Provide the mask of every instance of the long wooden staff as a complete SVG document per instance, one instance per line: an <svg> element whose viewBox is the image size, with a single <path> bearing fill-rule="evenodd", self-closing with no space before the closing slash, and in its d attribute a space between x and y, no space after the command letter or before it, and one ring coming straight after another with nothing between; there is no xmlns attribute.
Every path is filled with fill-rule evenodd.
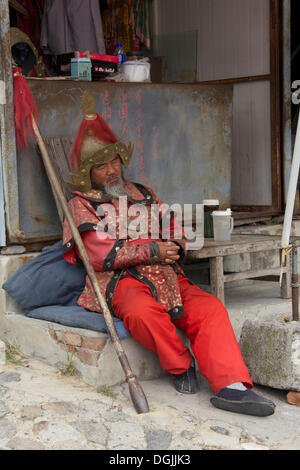
<svg viewBox="0 0 300 470"><path fill-rule="evenodd" d="M58 199L71 230L77 247L81 256L82 260L99 302L109 334L114 346L122 367L124 371L129 388L130 395L135 408L138 413L145 413L149 411L148 403L142 388L133 373L126 354L120 342L112 317L111 313L100 289L95 271L92 266L81 237L68 206L67 201L63 192L56 174L51 160L34 116L32 114L32 120L33 128L46 170L50 181L56 193Z"/></svg>
<svg viewBox="0 0 300 470"><path fill-rule="evenodd" d="M143 390L132 371L126 354L120 342L112 317L111 313L100 289L95 271L92 266L81 237L68 206L67 201L63 192L56 174L51 160L34 116L32 114L32 120L33 128L46 170L50 181L55 191L62 208L64 215L68 222L84 265L97 297L102 311L109 334L115 348L118 357L125 374L128 385L131 398L135 408L138 413L145 413L149 411L148 403Z"/></svg>
<svg viewBox="0 0 300 470"><path fill-rule="evenodd" d="M29 132L35 136L39 147L46 171L57 200L60 205L64 215L68 222L74 239L80 254L87 273L99 302L109 334L124 372L129 388L130 395L136 410L139 413L147 413L149 409L146 397L131 368L127 357L119 339L110 311L99 286L96 274L90 261L81 237L68 206L68 204L55 171L37 123L38 113L34 98L22 74L22 70L14 65L13 70L14 92L15 126L16 132L16 140L18 148L27 148L27 138L26 123Z"/></svg>

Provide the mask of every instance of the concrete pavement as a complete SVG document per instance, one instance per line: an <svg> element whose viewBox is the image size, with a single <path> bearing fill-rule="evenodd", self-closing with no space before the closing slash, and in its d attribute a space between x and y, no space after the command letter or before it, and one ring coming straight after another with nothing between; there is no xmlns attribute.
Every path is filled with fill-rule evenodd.
<svg viewBox="0 0 300 470"><path fill-rule="evenodd" d="M39 360L32 358L19 357L15 351L9 351L9 359L5 365L0 366L0 450L157 450L169 451L198 450L300 450L300 408L287 403L285 392L257 386L256 390L276 402L276 413L268 418L259 418L226 412L215 408L210 404L211 390L204 378L200 377L200 389L197 394L190 396L179 394L173 387L169 377L165 376L158 379L140 382L149 401L150 413L137 415L130 400L126 384L95 390L75 375L68 375L66 370L62 371Z"/></svg>

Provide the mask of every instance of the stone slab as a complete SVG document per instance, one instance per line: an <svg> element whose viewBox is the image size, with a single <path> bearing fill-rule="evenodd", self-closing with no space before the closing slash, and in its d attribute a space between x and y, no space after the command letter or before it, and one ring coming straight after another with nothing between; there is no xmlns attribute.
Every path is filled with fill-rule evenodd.
<svg viewBox="0 0 300 470"><path fill-rule="evenodd" d="M14 346L26 356L39 358L63 371L72 366L76 374L80 376L84 381L96 389L105 386L110 386L124 382L125 376L117 356L112 342L106 333L99 332L77 328L73 328L46 321L28 318L20 314L0 315L0 338L5 342ZM120 339L132 368L139 380L146 380L159 377L164 374L157 357L153 352L147 350L131 338ZM53 339L52 331L78 335L83 338L105 340L105 345L93 364L69 350L67 346L61 349L60 343Z"/></svg>
<svg viewBox="0 0 300 470"><path fill-rule="evenodd" d="M287 390L300 391L300 322L285 322L281 320L258 321L246 320L242 328L239 344L244 359L254 383L282 390Z"/></svg>

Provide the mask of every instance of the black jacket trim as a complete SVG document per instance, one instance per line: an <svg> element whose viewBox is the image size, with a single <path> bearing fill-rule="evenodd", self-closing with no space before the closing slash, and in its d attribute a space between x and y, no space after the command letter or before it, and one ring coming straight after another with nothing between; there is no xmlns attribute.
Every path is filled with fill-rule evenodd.
<svg viewBox="0 0 300 470"><path fill-rule="evenodd" d="M88 199L89 202L92 206L95 211L95 213L96 211L98 215L102 220L104 217L104 216L99 214L98 211L99 205L100 207L102 203L107 202L109 201L101 201L101 202L93 200Z"/></svg>
<svg viewBox="0 0 300 470"><path fill-rule="evenodd" d="M116 258L118 250L122 248L124 244L124 240L119 240L117 241L116 241L113 247L107 256L104 261L103 268L104 271L109 271L114 269L115 258Z"/></svg>
<svg viewBox="0 0 300 470"><path fill-rule="evenodd" d="M81 233L85 231L94 231L96 230L95 226L96 228L95 224L89 223L85 223L81 225L78 228L79 233ZM69 250L73 248L74 244L74 238L72 237L68 242L64 244L62 248L64 253L68 252Z"/></svg>
<svg viewBox="0 0 300 470"><path fill-rule="evenodd" d="M96 225L92 223L85 223L81 225L78 228L79 233L81 233L85 231L99 231L107 233L113 235L108 229L108 226L105 224L103 227L99 224ZM74 247L74 243L75 243L73 236L69 241L62 246L63 252L64 253L68 252L70 250Z"/></svg>
<svg viewBox="0 0 300 470"><path fill-rule="evenodd" d="M131 202L144 204L149 205L149 204L153 204L153 196L151 192L145 188L142 184L134 182L132 182L141 193L144 197L144 200L136 200L130 197L127 198L131 201Z"/></svg>
<svg viewBox="0 0 300 470"><path fill-rule="evenodd" d="M123 271L124 270L120 269L114 271L114 274L107 286L105 295L107 304L112 315L116 316L114 312L113 305L113 297L118 283L123 272Z"/></svg>
<svg viewBox="0 0 300 470"><path fill-rule="evenodd" d="M178 253L180 257L178 261L177 261L180 266L183 264L187 254L185 248L183 244L181 244L178 240L174 240L172 239L169 241L171 241L179 246L179 248L180 248Z"/></svg>
<svg viewBox="0 0 300 470"><path fill-rule="evenodd" d="M184 310L183 306L176 306L168 311L169 316L170 314L171 320L172 321L185 317L184 316Z"/></svg>
<svg viewBox="0 0 300 470"><path fill-rule="evenodd" d="M145 276L138 271L135 267L130 267L132 268L127 268L127 272L133 277L147 285L150 289L153 296L156 301L158 302L158 297L156 289L153 283Z"/></svg>
<svg viewBox="0 0 300 470"><path fill-rule="evenodd" d="M176 264L173 264L172 266L174 270L177 275L181 275L185 277L192 285L198 285L193 281L191 280L184 270L184 266L181 267L181 271ZM179 265L180 267L180 264Z"/></svg>

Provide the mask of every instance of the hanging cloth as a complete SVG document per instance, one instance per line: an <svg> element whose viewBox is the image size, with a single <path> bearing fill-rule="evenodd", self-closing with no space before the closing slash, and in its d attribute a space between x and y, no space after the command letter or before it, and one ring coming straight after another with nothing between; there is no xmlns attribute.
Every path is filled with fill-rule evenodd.
<svg viewBox="0 0 300 470"><path fill-rule="evenodd" d="M136 35L139 39L141 43L145 45L149 50L151 44L150 35L150 7L149 0L135 0L134 8L135 30Z"/></svg>
<svg viewBox="0 0 300 470"><path fill-rule="evenodd" d="M101 14L98 0L45 0L45 5L43 15L41 37L41 46L44 53L56 55L71 53L75 51L89 51L92 53L106 54L103 36Z"/></svg>
<svg viewBox="0 0 300 470"><path fill-rule="evenodd" d="M19 0L18 3L27 11L27 15L22 14L18 11L17 20L17 27L27 35L28 35L36 48L37 48L39 54L41 54L40 44L41 24L41 12L44 6L44 0Z"/></svg>

